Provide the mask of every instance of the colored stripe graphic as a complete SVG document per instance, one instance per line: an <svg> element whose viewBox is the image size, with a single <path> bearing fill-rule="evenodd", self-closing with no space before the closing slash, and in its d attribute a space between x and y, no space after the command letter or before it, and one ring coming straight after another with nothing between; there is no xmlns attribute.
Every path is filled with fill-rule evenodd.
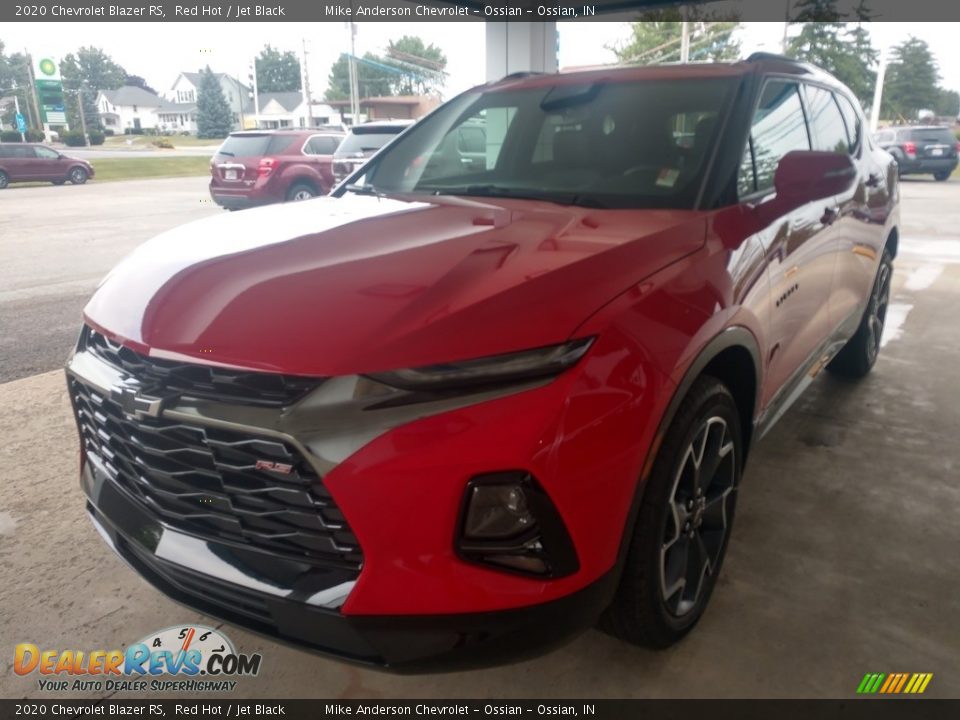
<svg viewBox="0 0 960 720"><path fill-rule="evenodd" d="M924 693L933 677L933 673L866 673L855 691L859 694L920 694Z"/></svg>

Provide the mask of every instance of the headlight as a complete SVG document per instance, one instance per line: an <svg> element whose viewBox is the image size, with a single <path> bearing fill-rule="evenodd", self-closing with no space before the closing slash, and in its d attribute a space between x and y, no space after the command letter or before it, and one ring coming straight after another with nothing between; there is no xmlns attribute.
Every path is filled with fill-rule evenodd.
<svg viewBox="0 0 960 720"><path fill-rule="evenodd" d="M572 366L584 355L593 342L593 338L585 338L547 347L453 363L420 367L368 375L372 379L390 386L407 390L438 390L476 385L499 384L555 375Z"/></svg>

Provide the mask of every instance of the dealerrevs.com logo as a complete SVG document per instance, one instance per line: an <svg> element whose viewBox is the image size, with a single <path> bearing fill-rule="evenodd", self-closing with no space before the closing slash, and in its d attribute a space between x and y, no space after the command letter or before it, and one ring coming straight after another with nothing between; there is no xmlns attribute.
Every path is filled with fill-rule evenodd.
<svg viewBox="0 0 960 720"><path fill-rule="evenodd" d="M186 625L170 627L149 635L121 650L69 650L43 649L32 643L21 643L15 646L13 667L16 674L22 676L38 675L38 690L51 692L74 691L232 691L238 684L234 677L258 675L261 665L262 655L237 653L232 643L223 632L206 626Z"/></svg>

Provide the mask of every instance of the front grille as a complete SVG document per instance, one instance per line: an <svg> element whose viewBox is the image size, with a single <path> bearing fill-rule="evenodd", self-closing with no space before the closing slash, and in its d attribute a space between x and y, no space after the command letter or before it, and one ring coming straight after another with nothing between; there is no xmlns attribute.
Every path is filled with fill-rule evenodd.
<svg viewBox="0 0 960 720"><path fill-rule="evenodd" d="M85 327L79 349L91 352L112 366L137 378L146 394L162 388L168 393L185 395L196 398L266 407L281 407L293 404L322 383L322 378L301 377L259 372L241 371L148 357L112 341L91 328Z"/></svg>
<svg viewBox="0 0 960 720"><path fill-rule="evenodd" d="M69 386L84 448L99 461L112 481L132 499L164 523L195 536L256 547L320 565L358 570L362 561L360 546L318 475L295 447L285 441L157 417L138 418L125 414L119 402L70 375ZM290 467L288 473L276 472L269 463Z"/></svg>

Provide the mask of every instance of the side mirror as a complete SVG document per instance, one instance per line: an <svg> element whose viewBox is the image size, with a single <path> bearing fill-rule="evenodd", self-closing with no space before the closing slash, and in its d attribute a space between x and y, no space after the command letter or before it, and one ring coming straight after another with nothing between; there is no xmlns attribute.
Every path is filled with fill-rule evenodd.
<svg viewBox="0 0 960 720"><path fill-rule="evenodd" d="M851 187L855 180L857 172L853 161L847 154L821 151L792 151L785 155L779 162L774 175L774 185L778 200L804 202L826 198L843 192Z"/></svg>

